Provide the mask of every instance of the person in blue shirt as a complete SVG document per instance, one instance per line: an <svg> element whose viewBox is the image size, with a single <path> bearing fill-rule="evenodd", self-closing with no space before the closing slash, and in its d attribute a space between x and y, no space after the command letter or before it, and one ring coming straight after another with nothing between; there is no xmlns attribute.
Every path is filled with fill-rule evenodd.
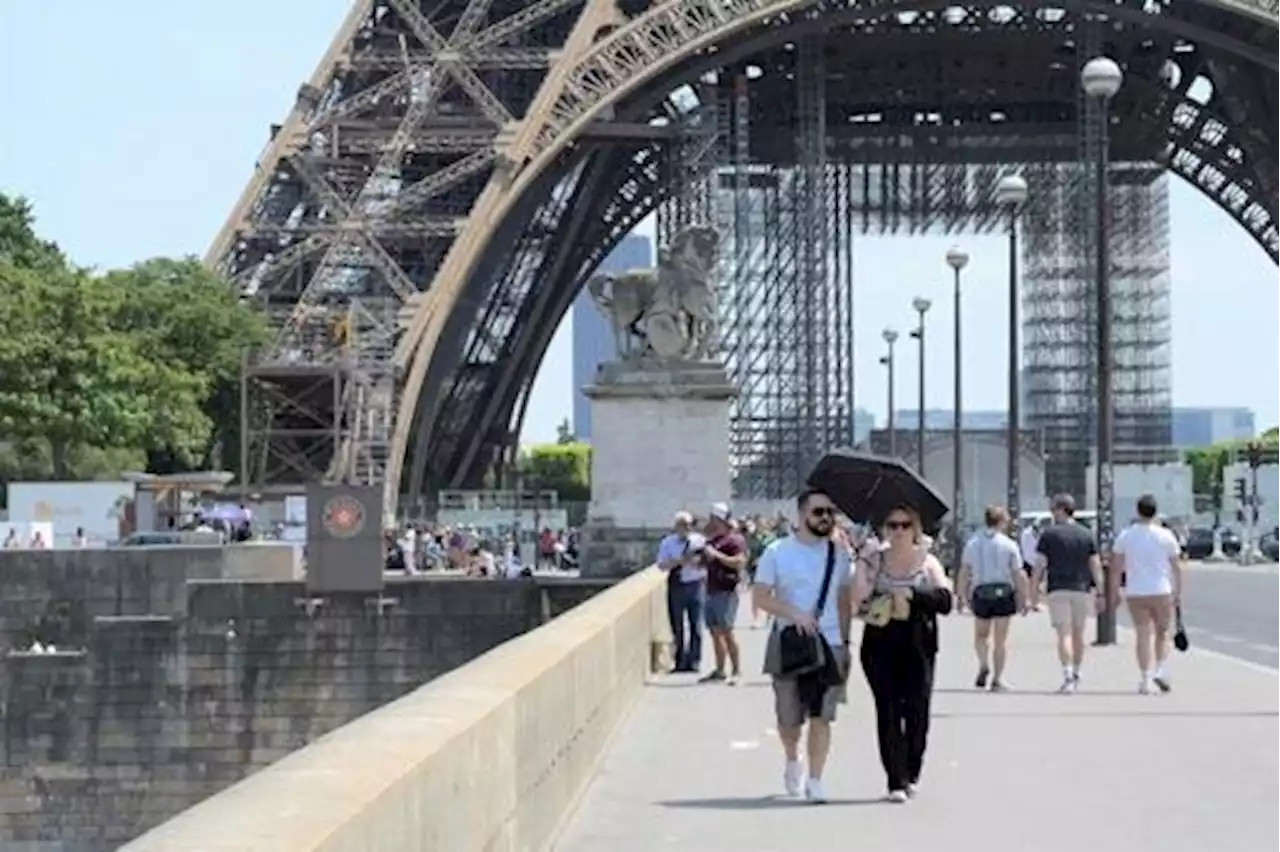
<svg viewBox="0 0 1280 852"><path fill-rule="evenodd" d="M688 512L682 511L675 515L672 531L660 541L657 557L657 567L668 574L668 612L673 638L674 666L673 673L694 673L699 670L702 653L702 630L706 596L705 591L706 570L702 561L701 537L693 532L693 518Z"/></svg>

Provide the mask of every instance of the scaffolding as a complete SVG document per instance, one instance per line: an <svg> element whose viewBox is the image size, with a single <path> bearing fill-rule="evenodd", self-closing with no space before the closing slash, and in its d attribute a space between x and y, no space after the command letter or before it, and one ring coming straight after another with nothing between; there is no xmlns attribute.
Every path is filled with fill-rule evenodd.
<svg viewBox="0 0 1280 852"><path fill-rule="evenodd" d="M1033 179L1036 190L1027 213L1022 304L1024 333L1023 360L1028 425L1042 431L1046 460L1046 484L1051 493L1087 494L1086 471L1096 447L1097 379L1096 251L1099 230L1096 169L1091 165L1107 155L1108 135L1101 103L1079 94L1075 162L1041 165ZM1168 179L1164 169L1153 163L1111 162L1107 166L1107 230L1112 308L1114 443L1118 454L1132 454L1167 447L1171 442L1171 354L1172 346ZM1076 47L1079 66L1102 51L1098 22L1088 22Z"/></svg>
<svg viewBox="0 0 1280 852"><path fill-rule="evenodd" d="M726 71L717 79L716 96L721 121L713 207L723 249L720 289L721 346L729 375L739 391L730 413L730 443L736 497L751 498L793 494L802 487L805 474L830 446L847 443L852 433L853 389L852 331L852 233L847 208L848 169L827 159L825 39L812 35L797 42L795 85L797 116L794 159L787 163L760 162L752 156L750 81L745 67Z"/></svg>
<svg viewBox="0 0 1280 852"><path fill-rule="evenodd" d="M722 70L695 91L702 106L688 109L678 165L670 167L670 196L659 212L659 243L681 224L706 221L708 207L722 238L720 325L723 358L740 394L730 413L731 449L736 498L780 498L796 493L816 459L830 447L850 443L857 401L854 354L853 242L858 234L997 233L1005 219L993 200L995 183L1007 172L1021 172L1034 189L1023 222L1022 363L1027 426L1042 435L1049 490L1085 494L1083 478L1095 437L1095 202L1088 168L1103 137L1100 111L1082 101L1074 122L1028 122L1006 129L922 113L857 115L845 126L827 127L828 50L821 34L796 41L792 56L790 134L764 131L762 114L777 107L756 102L751 65ZM1124 455L1168 446L1170 439L1170 312L1168 178L1154 162L1112 162L1108 201L1114 320L1116 447ZM1085 39L1080 47L1082 55L1096 46ZM707 181L709 154L714 181Z"/></svg>

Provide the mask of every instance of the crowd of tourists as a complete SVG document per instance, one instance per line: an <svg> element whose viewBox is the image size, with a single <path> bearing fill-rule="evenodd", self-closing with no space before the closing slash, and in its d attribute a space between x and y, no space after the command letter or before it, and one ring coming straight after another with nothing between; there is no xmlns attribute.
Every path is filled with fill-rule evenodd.
<svg viewBox="0 0 1280 852"><path fill-rule="evenodd" d="M796 525L734 518L727 504L714 504L701 522L683 510L658 546L657 566L668 574L668 607L674 647L672 674L698 674L700 683L734 685L742 677L743 661L735 632L743 622L751 629L768 619L763 669L772 682L777 731L784 754L783 786L788 795L819 803L827 801L822 779L831 744L831 729L853 668L854 625L862 622L855 653L875 706L876 731L888 802L907 803L918 794L927 748L939 637L938 619L955 611L973 614L974 688L999 693L1013 688L1006 676L1011 619L1047 607L1062 673L1061 695L1081 689L1086 652L1085 626L1098 607L1116 603L1121 585L1136 634L1137 692L1148 695L1173 689L1166 666L1172 642L1180 638L1181 556L1177 538L1159 522L1156 501L1148 495L1137 501L1136 521L1116 538L1112 551L1114 587L1108 591L1093 533L1074 519L1075 503L1067 494L1052 499L1052 520L1019 545L1010 536L1010 515L1000 505L986 508L983 527L966 542L960 564L950 578L935 554L915 506L895 506L864 529L849 523L826 493L812 489L798 496ZM749 589L752 617L739 621L737 610L741 591ZM711 669L703 673L703 630L712 642Z"/></svg>
<svg viewBox="0 0 1280 852"><path fill-rule="evenodd" d="M516 532L487 535L472 527L418 523L406 523L398 529L387 530L384 535L385 570L395 573L417 574L435 571L449 571L475 577L502 578L531 576L535 569L568 571L577 567L580 535L574 527L559 532L545 527L538 535L535 558L525 558Z"/></svg>

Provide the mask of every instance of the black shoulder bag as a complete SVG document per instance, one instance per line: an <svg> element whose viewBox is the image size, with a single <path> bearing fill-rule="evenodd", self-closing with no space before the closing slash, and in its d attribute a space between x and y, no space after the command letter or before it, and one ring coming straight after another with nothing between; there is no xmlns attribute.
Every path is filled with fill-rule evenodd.
<svg viewBox="0 0 1280 852"><path fill-rule="evenodd" d="M795 626L789 624L780 630L778 636L779 662L779 676L791 678L822 670L828 663L829 646L819 632L811 635L805 633ZM835 564L835 544L829 540L824 575L814 612L816 619L821 619L830 590Z"/></svg>

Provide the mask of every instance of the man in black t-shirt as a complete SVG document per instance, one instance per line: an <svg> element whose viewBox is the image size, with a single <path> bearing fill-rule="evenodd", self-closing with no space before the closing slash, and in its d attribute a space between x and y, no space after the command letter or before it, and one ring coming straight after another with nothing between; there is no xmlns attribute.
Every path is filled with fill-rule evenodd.
<svg viewBox="0 0 1280 852"><path fill-rule="evenodd" d="M1037 561L1031 594L1036 595L1043 581L1046 587L1050 618L1057 637L1058 656L1063 669L1063 683L1058 692L1073 693L1078 688L1080 672L1086 647L1085 630L1088 619L1095 609L1095 601L1103 592L1102 570L1095 541L1091 532L1074 519L1075 503L1071 495L1061 494L1053 498L1051 509L1053 520L1040 534L1036 548Z"/></svg>

